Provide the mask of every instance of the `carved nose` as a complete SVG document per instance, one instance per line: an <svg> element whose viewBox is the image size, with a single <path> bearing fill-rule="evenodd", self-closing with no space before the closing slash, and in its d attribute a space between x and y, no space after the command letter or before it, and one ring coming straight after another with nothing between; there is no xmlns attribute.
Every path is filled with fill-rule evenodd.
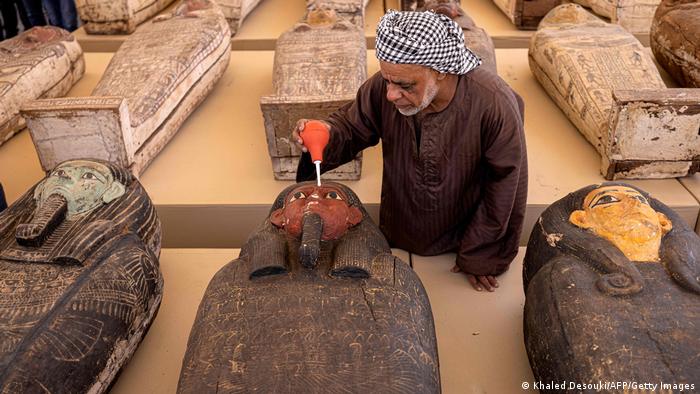
<svg viewBox="0 0 700 394"><path fill-rule="evenodd" d="M15 234L18 245L33 247L40 246L55 228L64 220L67 210L67 202L64 197L58 194L51 194L35 212L31 222L18 225Z"/></svg>

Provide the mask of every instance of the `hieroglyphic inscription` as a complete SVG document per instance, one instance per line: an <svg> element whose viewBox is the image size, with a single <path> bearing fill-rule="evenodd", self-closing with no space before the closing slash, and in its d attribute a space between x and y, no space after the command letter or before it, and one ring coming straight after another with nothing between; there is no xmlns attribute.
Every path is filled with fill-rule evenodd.
<svg viewBox="0 0 700 394"><path fill-rule="evenodd" d="M350 21L356 25L361 29L364 29L364 23L365 9L370 0L306 0L307 8L308 11L318 8L323 8L335 11L337 15Z"/></svg>
<svg viewBox="0 0 700 394"><path fill-rule="evenodd" d="M650 27L654 13L661 0L572 0L576 3L592 9L597 14L606 18L613 23L619 24L631 33L641 33L645 34L649 32Z"/></svg>
<svg viewBox="0 0 700 394"><path fill-rule="evenodd" d="M76 40L66 31L56 27L45 26L33 28L22 33L19 36L0 42L0 144L25 127L25 121L19 114L20 106L33 99L63 96L82 77L85 68L82 50Z"/></svg>
<svg viewBox="0 0 700 394"><path fill-rule="evenodd" d="M77 10L86 32L90 34L122 34L131 33L135 30L137 26L164 9L175 0L75 0Z"/></svg>
<svg viewBox="0 0 700 394"><path fill-rule="evenodd" d="M259 4L261 0L215 0L216 2L222 10L225 17L229 24L231 36L235 35L242 24L247 15Z"/></svg>

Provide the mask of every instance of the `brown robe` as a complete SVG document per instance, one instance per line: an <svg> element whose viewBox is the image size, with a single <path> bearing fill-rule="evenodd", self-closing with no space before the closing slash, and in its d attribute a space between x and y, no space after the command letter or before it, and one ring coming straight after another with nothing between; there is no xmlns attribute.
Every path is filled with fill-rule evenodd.
<svg viewBox="0 0 700 394"><path fill-rule="evenodd" d="M401 115L392 103L386 99L386 84L379 72L362 85L355 100L336 111L328 120L331 125L331 139L324 153L323 173L351 160L360 151L382 140L383 162L383 178L380 212L380 228L392 246L421 255L432 255L457 251L457 263L465 272L480 275L496 275L505 271L517 252L525 210L527 190L527 165L523 124L523 101L499 76L481 67L460 77L453 100L445 110L422 117ZM315 173L308 154L303 154L296 180L314 179ZM420 134L420 147L417 143L416 127Z"/></svg>

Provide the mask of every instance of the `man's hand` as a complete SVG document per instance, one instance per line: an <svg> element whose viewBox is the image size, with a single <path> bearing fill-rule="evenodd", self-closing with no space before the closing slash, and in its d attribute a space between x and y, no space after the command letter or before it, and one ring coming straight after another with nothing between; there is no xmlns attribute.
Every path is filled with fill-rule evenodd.
<svg viewBox="0 0 700 394"><path fill-rule="evenodd" d="M295 144L297 148L306 153L308 150L304 144L303 140L300 135L300 133L304 128L307 122L312 119L299 119L296 124L291 134L291 141ZM326 125L326 126L330 131L330 126L326 121L317 120Z"/></svg>
<svg viewBox="0 0 700 394"><path fill-rule="evenodd" d="M496 291L494 290L500 286L496 278L492 275L482 276L465 273L468 280L475 290L480 291L484 288L491 292ZM456 265L450 270L454 273L462 272L458 265Z"/></svg>

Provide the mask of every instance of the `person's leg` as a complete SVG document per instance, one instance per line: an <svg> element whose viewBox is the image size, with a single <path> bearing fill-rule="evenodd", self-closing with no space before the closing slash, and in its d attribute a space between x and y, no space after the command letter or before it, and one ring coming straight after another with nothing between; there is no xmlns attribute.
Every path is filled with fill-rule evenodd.
<svg viewBox="0 0 700 394"><path fill-rule="evenodd" d="M0 2L0 12L2 13L4 36L3 38L10 38L16 36L18 33L18 28L17 11L15 7L15 0L4 0Z"/></svg>
<svg viewBox="0 0 700 394"><path fill-rule="evenodd" d="M36 26L43 26L47 24L46 18L45 18L41 0L18 0L17 5L20 13L20 17L26 29Z"/></svg>
<svg viewBox="0 0 700 394"><path fill-rule="evenodd" d="M44 10L45 10L48 23L54 26L61 26L60 8L57 0L43 0L42 2Z"/></svg>
<svg viewBox="0 0 700 394"><path fill-rule="evenodd" d="M60 4L62 24L63 28L71 32L77 29L78 21L77 17L77 13L74 0L59 0Z"/></svg>

